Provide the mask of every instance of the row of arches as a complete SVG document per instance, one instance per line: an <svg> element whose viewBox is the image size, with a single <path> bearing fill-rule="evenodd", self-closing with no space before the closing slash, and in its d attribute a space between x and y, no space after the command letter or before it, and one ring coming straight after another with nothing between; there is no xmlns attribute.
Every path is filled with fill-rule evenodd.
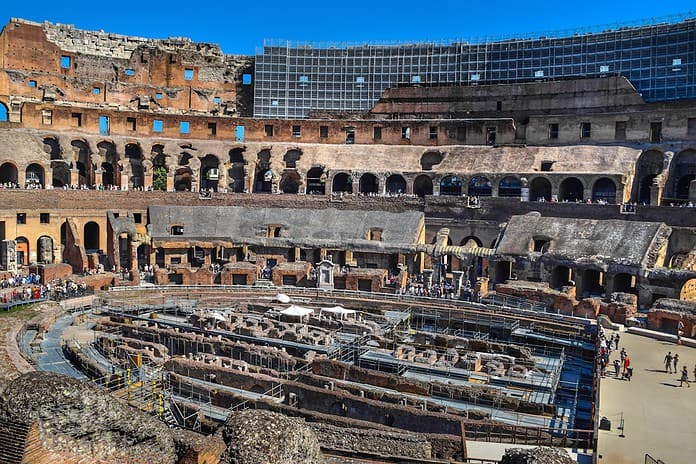
<svg viewBox="0 0 696 464"><path fill-rule="evenodd" d="M631 197L635 201L642 204L651 204L655 199L655 189L659 192L659 188L663 186L662 197L666 199L684 201L689 199L691 186L696 179L696 149L686 149L677 153L670 159L669 155L657 150L648 150L642 153L636 163L636 172Z"/></svg>

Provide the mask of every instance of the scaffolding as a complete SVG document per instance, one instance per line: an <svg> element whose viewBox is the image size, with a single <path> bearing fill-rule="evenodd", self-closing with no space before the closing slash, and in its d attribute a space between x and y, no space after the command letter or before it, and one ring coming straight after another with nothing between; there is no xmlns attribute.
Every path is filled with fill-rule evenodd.
<svg viewBox="0 0 696 464"><path fill-rule="evenodd" d="M653 20L653 24L596 31L581 30L574 33L530 38L509 38L500 40L460 41L445 43L416 43L396 45L366 44L303 44L267 41L255 57L254 117L298 119L310 117L312 112L362 113L369 111L387 88L402 86L474 85L606 76L626 76L646 101L655 101L696 98L696 64L693 59L696 21L692 16Z"/></svg>

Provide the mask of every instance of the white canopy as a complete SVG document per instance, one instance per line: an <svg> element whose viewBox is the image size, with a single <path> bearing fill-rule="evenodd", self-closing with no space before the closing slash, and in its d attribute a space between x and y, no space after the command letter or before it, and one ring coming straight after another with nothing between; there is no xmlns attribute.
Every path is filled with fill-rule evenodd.
<svg viewBox="0 0 696 464"><path fill-rule="evenodd" d="M291 300L289 296L283 293L280 293L275 296L275 300L281 303L289 303Z"/></svg>
<svg viewBox="0 0 696 464"><path fill-rule="evenodd" d="M296 305L292 305L287 308L280 311L281 316L282 315L299 317L303 317L313 313L314 311L313 309L300 306Z"/></svg>
<svg viewBox="0 0 696 464"><path fill-rule="evenodd" d="M210 313L210 317L211 317L217 321L221 321L222 322L226 321L226 319L224 316L224 315L217 311L211 311Z"/></svg>
<svg viewBox="0 0 696 464"><path fill-rule="evenodd" d="M330 307L321 308L321 313L326 312L331 313L336 315L342 319L349 315L353 315L357 312L354 310L345 308L341 306L336 306Z"/></svg>

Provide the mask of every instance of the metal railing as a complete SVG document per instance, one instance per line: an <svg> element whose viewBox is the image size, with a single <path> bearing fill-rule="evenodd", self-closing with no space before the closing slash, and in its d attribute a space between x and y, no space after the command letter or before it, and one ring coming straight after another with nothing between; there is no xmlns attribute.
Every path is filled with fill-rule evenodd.
<svg viewBox="0 0 696 464"><path fill-rule="evenodd" d="M654 458L648 454L645 454L645 457L644 464L665 464L664 461L657 459Z"/></svg>

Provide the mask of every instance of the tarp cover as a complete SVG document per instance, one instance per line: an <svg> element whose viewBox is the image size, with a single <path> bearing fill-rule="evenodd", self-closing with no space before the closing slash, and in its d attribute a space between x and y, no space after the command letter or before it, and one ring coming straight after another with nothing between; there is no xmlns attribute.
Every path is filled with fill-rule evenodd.
<svg viewBox="0 0 696 464"><path fill-rule="evenodd" d="M313 313L314 311L313 309L300 306L296 305L292 305L287 308L280 311L280 314L290 316L302 317Z"/></svg>

